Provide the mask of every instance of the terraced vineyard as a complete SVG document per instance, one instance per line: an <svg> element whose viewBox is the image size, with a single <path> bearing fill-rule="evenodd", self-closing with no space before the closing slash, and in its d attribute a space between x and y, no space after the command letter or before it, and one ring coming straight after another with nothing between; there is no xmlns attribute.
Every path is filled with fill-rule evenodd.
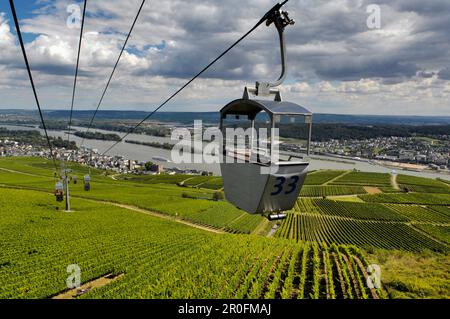
<svg viewBox="0 0 450 319"><path fill-rule="evenodd" d="M449 247L441 242L434 240L428 235L418 231L407 223L411 222L431 222L449 226L450 220L448 216L432 209L418 206L368 203L362 203L316 199L301 199L297 201L295 208L281 224L274 236L299 241L315 241L321 243L353 244L362 247L374 247L386 249L400 249L410 251L420 251L426 249L445 253L449 253Z"/></svg>
<svg viewBox="0 0 450 319"><path fill-rule="evenodd" d="M448 244L450 244L450 226L440 226L425 224L415 224L414 226L419 229L420 229L438 239L439 240Z"/></svg>
<svg viewBox="0 0 450 319"><path fill-rule="evenodd" d="M446 206L450 205L450 193L444 194L433 194L411 193L402 194L385 194L363 195L358 195L361 199L367 202L376 203L394 203L407 204L430 205L441 205Z"/></svg>
<svg viewBox="0 0 450 319"><path fill-rule="evenodd" d="M252 215L244 213L238 209L230 208L229 203L219 202L210 208L190 214L186 220L195 221L196 223L213 226L220 229L223 229L229 232L240 233L245 233L249 234L251 232L260 224L262 219L260 215Z"/></svg>
<svg viewBox="0 0 450 319"><path fill-rule="evenodd" d="M440 213L450 217L450 207L444 206L436 206L432 205L427 207L429 208Z"/></svg>
<svg viewBox="0 0 450 319"><path fill-rule="evenodd" d="M259 215L250 215L223 201L212 201L214 191L202 188L200 189L176 186L180 179L169 175L143 176L138 176L140 181L121 180L115 181L108 177L98 174L93 176L92 192L85 192L81 183L71 185L71 195L75 196L130 205L183 219L191 222L216 228L235 233L251 233L264 219ZM32 161L26 158L15 158L14 161L5 158L0 161L0 166L16 172L0 170L0 183L14 187L19 186L39 190L53 191L54 180L51 176L51 164L42 162L41 166L46 167L50 164L50 169L38 169L39 175L32 173L36 160ZM208 181L218 177L200 176L195 178L195 182ZM74 174L81 175L76 165L73 165ZM153 178L158 182L149 182ZM186 176L182 176L182 180L186 180Z"/></svg>
<svg viewBox="0 0 450 319"><path fill-rule="evenodd" d="M441 213L435 210L420 206L412 205L407 205L389 204L388 207L411 220L412 221L433 223L437 223L441 224L450 223L450 216Z"/></svg>
<svg viewBox="0 0 450 319"><path fill-rule="evenodd" d="M365 284L366 268L369 263L356 246L371 251L423 254L434 251L433 256L449 256L450 193L402 193L392 188L388 174L331 171L320 171L310 174L294 209L279 226L272 238L243 234L268 234L275 222L270 222L258 215L251 215L237 209L227 202L213 200L213 194L223 186L220 177L202 176L122 176L114 175L115 180L103 171L93 170L92 192L83 192L82 183L71 184L73 214L63 213L50 194L54 185L51 163L42 159L15 158L0 160L0 230L2 237L0 244L0 298L43 298L52 296L64 290L67 264L76 263L82 268L82 281L86 282L107 274L122 275L105 286L83 294L80 298L366 298L386 297L386 291L370 291ZM427 182L408 178L402 181L421 187L436 187L435 181ZM82 176L87 168L70 163L74 175ZM380 194L365 194L367 185L385 192ZM402 289L394 280L389 287L397 292ZM143 214L147 212L161 213L158 218ZM206 231L214 232L219 230L235 234L213 234ZM333 199L322 199L323 196L338 196ZM17 190L12 188L23 188L36 190ZM127 209L116 207L117 202ZM186 187L178 186L183 180Z"/></svg>
<svg viewBox="0 0 450 319"><path fill-rule="evenodd" d="M316 197L331 196L348 195L365 194L367 193L362 186L338 186L333 185L329 186L305 186L301 189L300 196L303 197Z"/></svg>
<svg viewBox="0 0 450 319"><path fill-rule="evenodd" d="M380 204L371 204L347 202L343 202L326 200L316 200L314 203L320 208L319 211L327 215L332 215L346 217L357 219L389 221L408 221L408 219L385 206Z"/></svg>
<svg viewBox="0 0 450 319"><path fill-rule="evenodd" d="M199 187L207 189L218 190L222 188L223 188L223 184L222 179L221 177L213 177L202 183L198 185Z"/></svg>
<svg viewBox="0 0 450 319"><path fill-rule="evenodd" d="M314 215L290 213L287 218L281 225L276 234L276 237L292 239L298 241L313 241L321 243L353 244L362 247L374 247L386 249L398 249L412 251L420 251L426 249L447 253L449 250L447 246L439 243L418 232L406 224L400 223L354 220L321 215Z"/></svg>
<svg viewBox="0 0 450 319"><path fill-rule="evenodd" d="M191 177L187 179L184 181L184 185L190 187L201 187L202 184L212 180L212 177L208 176L194 176L196 177Z"/></svg>
<svg viewBox="0 0 450 319"><path fill-rule="evenodd" d="M390 174L377 173L359 172L351 172L346 174L332 182L332 184L341 185L355 185L376 186L380 186L382 187L391 186L391 180Z"/></svg>
<svg viewBox="0 0 450 319"><path fill-rule="evenodd" d="M126 174L128 175L119 175L115 178L119 180L120 180L149 184L172 184L174 185L182 182L190 177L189 175L164 175L166 174L160 175L130 175Z"/></svg>
<svg viewBox="0 0 450 319"><path fill-rule="evenodd" d="M384 193L398 193L400 190L390 186L388 187L377 187Z"/></svg>
<svg viewBox="0 0 450 319"><path fill-rule="evenodd" d="M297 243L280 239L271 239L252 236L225 234L213 234L184 225L101 203L77 199L77 211L66 213L61 210L55 210L55 204L49 196L41 192L22 190L1 189L0 196L1 209L0 230L2 237L0 244L0 298L48 298L66 290L67 265L76 264L81 268L81 281L85 283L107 274L120 275L108 284L85 293L78 298L377 298L385 292L371 290L364 285L368 263L358 248L333 245L329 247L311 243Z"/></svg>
<svg viewBox="0 0 450 319"><path fill-rule="evenodd" d="M322 171L316 171L308 174L306 179L305 180L304 184L307 185L321 185L332 180L333 179L345 173L345 171L324 170L320 170Z"/></svg>
<svg viewBox="0 0 450 319"><path fill-rule="evenodd" d="M450 188L449 185L437 180L406 175L398 175L397 181L402 189L405 189L411 192L430 193L440 193L444 194L450 192Z"/></svg>

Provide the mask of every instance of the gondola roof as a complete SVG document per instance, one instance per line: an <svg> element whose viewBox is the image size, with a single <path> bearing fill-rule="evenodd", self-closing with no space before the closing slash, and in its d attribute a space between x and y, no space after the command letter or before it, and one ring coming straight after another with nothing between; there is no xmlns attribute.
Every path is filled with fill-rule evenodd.
<svg viewBox="0 0 450 319"><path fill-rule="evenodd" d="M253 118L260 112L264 111L270 115L303 115L307 116L312 115L312 112L308 110L304 107L294 103L285 101L258 100L244 99L238 99L229 103L224 107L220 111L223 118L228 114L237 115L247 115L251 118Z"/></svg>

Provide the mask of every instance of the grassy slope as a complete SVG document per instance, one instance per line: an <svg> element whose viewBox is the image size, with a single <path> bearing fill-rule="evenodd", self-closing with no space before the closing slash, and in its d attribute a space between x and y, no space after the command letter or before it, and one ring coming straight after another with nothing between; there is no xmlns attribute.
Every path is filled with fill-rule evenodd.
<svg viewBox="0 0 450 319"><path fill-rule="evenodd" d="M142 181L113 181L102 172L95 171L91 174L95 177L95 192L86 193L81 190L81 183L72 188L75 195L122 202L146 208L163 211L170 214L183 214L187 220L193 214L199 214L202 210L207 211L214 215L216 203L205 200L194 200L182 198L182 193L187 192L196 197L209 197L212 191L201 189L180 188L172 185L163 184L143 185ZM386 277L384 277L392 297L441 297L449 295L448 277L442 276L442 267L448 267L448 256L429 253L421 253L421 259L413 263L419 271L425 272L428 279L411 286L411 278L404 274L413 273L412 276L426 276L414 274L413 269L408 269L412 254L404 252L397 252L390 257L390 251L377 250L377 255L369 256L371 262L379 262L385 270ZM51 163L39 159L0 159L0 167L40 176L33 176L2 171L0 169L0 184L19 185L52 191L54 182L51 177ZM80 180L82 175L86 172L86 168L73 166ZM54 210L54 198L44 195L51 205ZM9 267L5 263L0 261L0 272ZM117 208L108 208L108 212L113 212L113 217ZM193 212L185 208L189 206L195 206ZM0 189L0 197L4 193L4 189ZM83 201L76 200L76 206ZM435 267L427 267L434 263ZM444 293L436 294L444 289ZM388 284L394 280L394 285ZM367 195L363 199L373 196ZM396 284L395 280L403 284ZM94 210L97 214L98 207ZM397 258L401 261L394 262ZM443 281L438 281L441 276ZM440 205L440 209L446 208ZM39 201L38 206L43 204ZM398 271L399 275L394 274ZM429 285L423 288L425 284Z"/></svg>
<svg viewBox="0 0 450 319"><path fill-rule="evenodd" d="M107 176L101 171L92 171L92 192L83 191L82 177L87 171L85 167L73 164L69 166L73 170L72 175L78 176L78 185L71 184L70 193L74 196L116 202L131 205L150 210L179 217L193 222L204 223L234 232L251 233L264 219L260 216L250 216L226 202L216 202L211 200L213 191L206 189L185 188L174 185L172 176L166 176L168 183L164 183L164 177L157 177L160 183L147 183L127 181L116 181ZM23 172L24 174L0 170L0 184L12 186L20 186L38 190L53 191L55 181L52 177L51 162L46 162L42 159L18 158L0 159L0 168ZM222 218L216 218L218 210ZM25 175L32 174L37 176ZM239 221L235 220L240 217Z"/></svg>
<svg viewBox="0 0 450 319"><path fill-rule="evenodd" d="M448 270L450 269L450 259L449 255L444 255L434 254L430 252L414 253L405 252L401 251L371 250L367 257L371 263L380 265L381 269L381 278L384 287L387 291L390 298L409 298L416 299L425 298L450 299L450 274Z"/></svg>
<svg viewBox="0 0 450 319"><path fill-rule="evenodd" d="M291 241L247 235L213 234L184 225L101 203L76 198L77 210L68 214L44 193L28 190L0 189L0 231L2 238L0 245L0 298L47 298L66 290L67 266L75 264L81 268L81 284L110 273L123 275L117 280L88 292L81 298L293 298L316 298L326 295L328 288L318 284L323 273L319 266L327 248L322 248L315 244L311 246L317 253L315 258L310 254L305 257L305 268L298 266L303 259L302 246ZM359 249L334 246L341 259L352 260L354 255L361 256ZM368 298L369 294L368 288L359 289L350 285L345 288L353 297ZM362 271L342 263L341 270L347 274L352 268L356 277L353 283L363 282ZM343 298L342 292L337 292L335 297ZM335 282L335 287L341 287L341 283ZM299 283L295 278L305 278ZM330 277L338 278L336 273ZM286 276L283 280L281 274Z"/></svg>
<svg viewBox="0 0 450 319"><path fill-rule="evenodd" d="M127 272L126 283L136 279L145 267L151 267L152 273L138 285L137 290L125 296L137 297L140 290L145 291L147 297L166 297L166 290L170 289L174 297L188 297L191 292L203 297L211 297L214 290L209 291L209 282L224 281L224 274L230 275L239 264L240 259L253 258L268 247L272 247L275 251L291 243L281 241L277 242L253 236L217 235L208 233L186 226L104 204L94 203L79 199L76 200L77 211L70 213L63 212L61 207L57 211L55 202L44 193L32 191L2 189L0 193L0 231L2 238L0 245L0 298L18 297L39 298L50 296L64 289L67 276L66 267L70 264L78 264L82 270L82 281L85 282L110 272L117 273ZM172 280L176 278L176 269L187 269L186 274L193 281L180 287ZM147 286L163 273L170 273L174 278L161 285ZM185 288L191 284L199 284L197 293ZM196 272L200 267L204 270L201 275L204 283L200 285L200 275ZM181 258L183 251L190 250L192 255ZM227 269L223 268L225 260L228 265ZM156 261L158 266L152 266Z"/></svg>

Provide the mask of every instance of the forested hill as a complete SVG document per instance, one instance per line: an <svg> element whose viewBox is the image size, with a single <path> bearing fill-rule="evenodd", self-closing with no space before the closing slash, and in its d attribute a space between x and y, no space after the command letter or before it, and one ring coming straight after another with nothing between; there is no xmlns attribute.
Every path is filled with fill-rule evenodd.
<svg viewBox="0 0 450 319"><path fill-rule="evenodd" d="M325 141L331 139L341 139L345 140L354 139L358 140L383 137L389 137L393 136L400 137L411 137L415 136L434 137L445 135L450 135L450 125L432 125L422 126L400 125L359 125L337 124L318 123L313 125L312 139L315 141ZM280 133L283 137L296 138L301 137L303 138L307 136L307 126L299 127L295 125L285 125L287 124L281 126Z"/></svg>
<svg viewBox="0 0 450 319"><path fill-rule="evenodd" d="M314 116L314 123L334 123L347 124L370 125L441 125L450 124L450 116L394 116L372 115L355 115L333 114L322 114L316 113ZM151 119L166 122L192 123L195 120L202 120L207 123L217 123L219 119L218 112L158 112L153 115ZM142 111L127 111L105 110L100 110L95 117L98 119L122 119L139 120L145 117L149 113ZM0 110L0 119L6 115L27 116L38 117L37 111L32 110ZM69 110L49 110L45 112L45 116L50 119L67 119L69 116ZM90 119L94 111L74 111L73 118L81 120Z"/></svg>

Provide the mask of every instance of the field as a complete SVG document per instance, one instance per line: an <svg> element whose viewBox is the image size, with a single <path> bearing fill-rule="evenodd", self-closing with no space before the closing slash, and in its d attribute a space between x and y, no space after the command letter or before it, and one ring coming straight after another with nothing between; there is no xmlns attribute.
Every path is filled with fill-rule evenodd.
<svg viewBox="0 0 450 319"><path fill-rule="evenodd" d="M149 184L171 184L175 185L182 182L191 177L188 175L119 175L116 177L119 181L120 180L135 182Z"/></svg>
<svg viewBox="0 0 450 319"><path fill-rule="evenodd" d="M319 211L323 212L326 214L352 218L359 219L389 221L407 221L408 219L396 213L392 210L385 206L380 204L371 204L346 202L325 200L316 200L315 203L320 209Z"/></svg>
<svg viewBox="0 0 450 319"><path fill-rule="evenodd" d="M409 205L389 204L388 207L411 220L412 221L431 223L443 224L450 223L450 217L435 210L420 206L413 205Z"/></svg>
<svg viewBox="0 0 450 319"><path fill-rule="evenodd" d="M373 221L366 221L346 219L324 216L290 213L277 232L277 237L292 239L299 241L315 241L321 243L327 243L350 244L368 248L373 247L387 249L396 249L410 251L421 251L425 249L438 252L449 253L448 247L422 234L405 224Z"/></svg>
<svg viewBox="0 0 450 319"><path fill-rule="evenodd" d="M397 175L397 181L402 189L405 189L411 192L430 193L440 193L445 194L450 192L450 187L449 185L438 180L429 179L425 178L411 176L405 175Z"/></svg>
<svg viewBox="0 0 450 319"><path fill-rule="evenodd" d="M363 195L358 196L362 199L367 202L378 203L393 203L406 204L429 205L439 205L446 206L450 205L450 193L444 194L434 194L412 193L399 193L397 194L385 194Z"/></svg>
<svg viewBox="0 0 450 319"><path fill-rule="evenodd" d="M222 186L221 177L178 175L123 175L92 169L92 190L86 193L82 188L82 176L88 172L87 168L73 163L67 163L80 182L76 185L71 182L72 212L66 213L51 193L55 183L51 162L38 158L0 158L0 298L49 298L65 291L68 264L78 264L82 270L82 283L88 284L97 278L108 275L113 279L107 284L87 292L76 298L371 298L399 298L450 297L450 281L441 276L449 264L450 192L424 192L424 188L443 189L441 181L398 176L399 184L420 187L407 193L394 187L389 174L364 173L351 171L317 171L310 174L295 207L284 221L272 222L258 215L250 215L213 196ZM373 263L379 264L383 271L383 289L370 290L366 285L367 266ZM370 187L378 189L383 193L365 192ZM413 283L407 275L419 278Z"/></svg>
<svg viewBox="0 0 450 319"><path fill-rule="evenodd" d="M450 207L444 206L438 206L432 205L427 207L438 212L447 216L450 216Z"/></svg>
<svg viewBox="0 0 450 319"><path fill-rule="evenodd" d="M218 190L223 188L222 178L220 177L216 177L214 178L210 178L204 182L200 184L197 185L198 187L215 190Z"/></svg>
<svg viewBox="0 0 450 319"><path fill-rule="evenodd" d="M384 187L392 185L390 179L390 174L373 173L361 172L351 172L346 174L332 182L332 184L343 185L341 184L348 185L356 185L375 186L379 186Z"/></svg>
<svg viewBox="0 0 450 319"><path fill-rule="evenodd" d="M207 189L214 190L220 190L223 186L221 177L204 176L180 175L118 175L116 179L121 180L128 181L147 184L167 184L190 187Z"/></svg>
<svg viewBox="0 0 450 319"><path fill-rule="evenodd" d="M325 171L316 171L309 174L305 180L305 185L322 185L343 174L346 171L344 171L323 170Z"/></svg>
<svg viewBox="0 0 450 319"><path fill-rule="evenodd" d="M430 250L445 253L449 253L449 247L441 237L450 224L450 216L439 211L443 206L424 207L415 205L393 204L365 203L316 199L299 198L295 207L286 220L282 222L275 235L279 237L299 241L313 241L330 244L332 243L349 244L367 248L398 249L408 251L417 251ZM437 229L433 228L421 227L424 222L444 227ZM434 207L440 207L436 211Z"/></svg>
<svg viewBox="0 0 450 319"><path fill-rule="evenodd" d="M429 234L435 238L439 240L448 244L450 244L450 226L442 226L426 224L416 224L415 227Z"/></svg>
<svg viewBox="0 0 450 319"><path fill-rule="evenodd" d="M120 179L116 181L98 172L91 175L93 179L92 192L85 192L81 182L76 185L71 184L71 194L75 196L130 205L168 215L195 223L209 225L216 228L231 232L251 233L264 219L260 216L251 216L226 202L217 202L212 199L214 190L199 188L179 187L174 176L138 176L139 182ZM54 180L51 176L51 172L47 169L38 169L34 172L35 163L27 159L16 160L2 159L0 166L10 171L0 170L0 184L25 187L32 189L52 191L54 186ZM75 175L81 176L76 165L71 165ZM204 180L212 177L198 177ZM25 172L20 174L10 170ZM151 178L155 178L155 182L150 182ZM18 175L23 177L18 180Z"/></svg>
<svg viewBox="0 0 450 319"><path fill-rule="evenodd" d="M450 289L449 291L450 279L448 269L450 269L450 258L445 255L435 254L428 252L409 252L386 250L373 249L365 255L369 259L374 263L382 267L382 275L383 286L390 298L406 299L420 299L425 298L446 299L450 299Z"/></svg>
<svg viewBox="0 0 450 319"><path fill-rule="evenodd" d="M68 213L55 209L55 204L48 195L37 191L3 189L0 198L2 213L0 225L2 236L0 255L0 298L45 298L57 295L66 289L67 265L76 264L81 268L82 283L109 274L122 276L109 284L86 293L80 298L372 298L379 296L364 285L364 274L367 263L357 248L342 246L320 247L316 244L299 243L278 239L271 239L254 236L210 233L187 226L105 204L77 199L77 211Z"/></svg>
<svg viewBox="0 0 450 319"><path fill-rule="evenodd" d="M366 194L365 189L361 186L334 186L336 185L328 186L309 186L307 185L302 188L300 195L302 197L319 197L347 195L360 194Z"/></svg>

